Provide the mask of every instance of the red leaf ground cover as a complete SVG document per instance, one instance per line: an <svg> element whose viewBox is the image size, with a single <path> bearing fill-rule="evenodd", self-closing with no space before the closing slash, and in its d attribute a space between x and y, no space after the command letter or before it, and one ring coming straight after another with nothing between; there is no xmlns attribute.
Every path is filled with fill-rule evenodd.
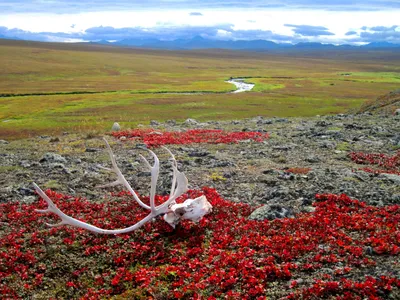
<svg viewBox="0 0 400 300"><path fill-rule="evenodd" d="M43 199L34 204L6 203L0 205L0 297L5 298L66 298L97 299L119 295L120 299L220 299L265 299L269 298L306 299L387 299L392 292L399 292L400 281L390 270L378 277L365 277L361 275L384 259L391 259L398 264L400 251L400 206L373 207L344 195L316 195L315 212L299 214L295 219L282 219L271 221L254 221L246 219L254 208L245 204L233 203L222 198L214 189L190 190L179 201L204 194L213 206L213 212L197 224L185 221L174 230L160 218L131 233L112 236L97 235L80 229L65 226L49 229L44 225L44 221L57 222L51 215L47 217L34 212L35 208L46 208ZM130 226L147 215L125 192L106 197L99 204L49 191L46 192L65 213L108 229ZM325 274L323 270L329 268L335 271L331 274ZM167 198L158 196L157 203L163 202Z"/></svg>
<svg viewBox="0 0 400 300"><path fill-rule="evenodd" d="M129 139L140 140L150 148L156 148L163 145L174 144L182 144L205 143L213 144L224 143L236 143L242 140L246 140L250 139L255 141L260 142L268 138L268 134L259 132L229 132L221 130L199 129L194 129L181 132L169 132L155 131L152 129L136 129L132 130L116 132L113 132L112 135L117 138L125 137Z"/></svg>
<svg viewBox="0 0 400 300"><path fill-rule="evenodd" d="M292 167L285 170L285 171L289 173L301 175L307 174L312 170L311 168L299 167Z"/></svg>
<svg viewBox="0 0 400 300"><path fill-rule="evenodd" d="M374 153L352 152L348 156L352 159L351 160L358 164L371 165L376 165L382 168L380 169L366 167L361 169L366 172L378 174L383 173L400 175L400 151L392 156L380 153Z"/></svg>

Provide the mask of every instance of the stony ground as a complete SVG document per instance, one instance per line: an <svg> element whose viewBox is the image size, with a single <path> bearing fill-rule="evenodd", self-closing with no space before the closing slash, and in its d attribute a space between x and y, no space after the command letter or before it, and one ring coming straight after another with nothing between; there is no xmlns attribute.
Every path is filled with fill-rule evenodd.
<svg viewBox="0 0 400 300"><path fill-rule="evenodd" d="M200 123L193 120L178 124L174 120L166 123L151 122L151 127L158 131L176 131L191 128L209 128L233 131L260 131L270 133L270 138L264 142L243 141L237 144L219 144L169 145L168 147L176 156L180 170L185 172L191 188L195 189L204 186L214 187L224 198L232 201L248 203L260 208L251 215L255 219L283 217L293 217L297 212L314 210L311 205L317 193L345 193L351 197L379 206L400 203L400 176L393 174L376 174L360 171L363 166L353 163L348 155L351 151L394 155L400 150L400 116L382 116L363 114L359 115L341 115L318 117L307 119L258 118L225 122L214 122ZM19 141L0 141L0 202L19 201L30 203L37 201L31 182L35 182L44 189L49 188L66 194L85 197L94 201L103 201L105 193L122 189L118 187L103 189L97 186L114 181L114 174L101 168L111 166L101 135L67 133L58 137L43 136ZM138 154L147 155L143 143L131 141L121 141L105 134L110 143L122 172L137 191L142 194L149 194L149 173L140 160ZM388 258L383 257L376 267L365 269L360 273L352 273L352 279L360 279L366 275L377 276L389 274L400 275L400 271L396 255ZM162 168L158 190L158 194L168 194L170 187L170 166L167 153L160 148L154 150L160 158ZM325 268L320 274L334 272ZM398 295L397 290L392 295L394 300ZM295 172L288 172L292 168L297 168ZM303 279L312 282L313 278Z"/></svg>
<svg viewBox="0 0 400 300"><path fill-rule="evenodd" d="M386 205L400 202L400 176L383 174L378 175L358 170L363 167L351 161L348 156L351 151L394 155L400 147L400 116L375 116L364 114L361 115L338 115L306 119L258 118L225 122L209 122L205 123L189 122L178 124L173 121L163 124L153 121L151 126L156 130L176 131L191 128L210 128L237 131L261 131L270 133L270 139L261 143L246 140L236 144L219 144L169 145L168 147L176 156L181 171L185 172L191 188L206 186L215 187L226 199L254 204L269 204L290 205L295 202L306 206L313 200L316 193L344 193L373 205ZM35 201L32 181L42 187L73 195L78 195L92 199L101 199L106 191L96 186L114 181L113 174L100 167L110 167L109 158L101 136L90 134L84 136L70 133L57 137L43 136L27 140L7 142L3 141L0 147L0 201ZM134 189L145 195L149 189L149 174L139 159L138 154L147 155L140 142L128 141L122 142L108 136L111 145L121 169ZM158 193L168 193L170 186L170 171L168 157L163 149L155 149L162 163ZM286 171L291 168L306 168L305 174L294 174Z"/></svg>

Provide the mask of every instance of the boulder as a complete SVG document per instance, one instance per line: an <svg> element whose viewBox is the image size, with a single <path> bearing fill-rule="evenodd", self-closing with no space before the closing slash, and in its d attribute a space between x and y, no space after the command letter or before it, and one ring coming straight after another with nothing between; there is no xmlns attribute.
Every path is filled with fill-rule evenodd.
<svg viewBox="0 0 400 300"><path fill-rule="evenodd" d="M115 122L113 125L111 130L114 131L120 131L121 129L120 125L118 124L120 123Z"/></svg>
<svg viewBox="0 0 400 300"><path fill-rule="evenodd" d="M67 161L65 158L58 154L49 152L45 154L40 160L41 163L66 163Z"/></svg>
<svg viewBox="0 0 400 300"><path fill-rule="evenodd" d="M194 119L189 118L185 120L183 124L186 125L197 125L199 124L198 121L197 121Z"/></svg>
<svg viewBox="0 0 400 300"><path fill-rule="evenodd" d="M282 206L278 204L267 204L255 210L249 217L250 220L273 220L279 218L293 217L291 210Z"/></svg>

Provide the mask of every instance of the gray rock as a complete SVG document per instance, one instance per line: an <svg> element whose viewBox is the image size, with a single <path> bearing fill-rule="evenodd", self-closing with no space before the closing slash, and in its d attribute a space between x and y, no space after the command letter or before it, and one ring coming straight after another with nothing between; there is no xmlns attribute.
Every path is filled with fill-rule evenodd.
<svg viewBox="0 0 400 300"><path fill-rule="evenodd" d="M31 204L36 202L37 201L37 197L33 196L26 196L24 197L23 197L21 202L25 204Z"/></svg>
<svg viewBox="0 0 400 300"><path fill-rule="evenodd" d="M9 144L9 142L5 140L0 140L0 144L4 144L3 145L5 144Z"/></svg>
<svg viewBox="0 0 400 300"><path fill-rule="evenodd" d="M31 165L28 161L24 160L23 160L19 162L19 165L24 168L28 168L32 166Z"/></svg>
<svg viewBox="0 0 400 300"><path fill-rule="evenodd" d="M264 119L266 120L262 120L262 124L266 125L270 125L274 123L275 122L271 119Z"/></svg>
<svg viewBox="0 0 400 300"><path fill-rule="evenodd" d="M22 187L18 189L18 193L23 196L31 196L35 195L35 191L33 189L24 187Z"/></svg>
<svg viewBox="0 0 400 300"><path fill-rule="evenodd" d="M280 174L278 176L279 179L286 180L293 180L297 177L294 174L285 172L280 172Z"/></svg>
<svg viewBox="0 0 400 300"><path fill-rule="evenodd" d="M355 171L354 172L349 170L348 170L344 173L345 177L352 177L357 179L363 182L364 182L368 181L370 177L370 173L365 172L361 170Z"/></svg>
<svg viewBox="0 0 400 300"><path fill-rule="evenodd" d="M400 146L400 134L395 135L391 140L390 138L390 140L392 144L392 145L396 146Z"/></svg>
<svg viewBox="0 0 400 300"><path fill-rule="evenodd" d="M112 127L111 130L114 131L120 131L121 129L120 125L118 124L120 123L115 122Z"/></svg>
<svg viewBox="0 0 400 300"><path fill-rule="evenodd" d="M306 131L310 130L310 127L305 126L301 125L297 126L294 128L299 131Z"/></svg>
<svg viewBox="0 0 400 300"><path fill-rule="evenodd" d="M369 255L373 255L374 253L374 251L372 247L370 246L366 246L365 249L365 253Z"/></svg>
<svg viewBox="0 0 400 300"><path fill-rule="evenodd" d="M251 119L250 118L250 122L259 123L257 122L262 122L263 121L263 117L262 116L258 116L256 117L255 117Z"/></svg>
<svg viewBox="0 0 400 300"><path fill-rule="evenodd" d="M280 123L290 123L290 121L286 118L277 118L276 120L275 118L275 122Z"/></svg>
<svg viewBox="0 0 400 300"><path fill-rule="evenodd" d="M66 168L64 164L60 163L52 163L48 164L48 166L49 168L58 171L56 170L60 170L64 173L67 174L71 174L71 173L68 168Z"/></svg>
<svg viewBox="0 0 400 300"><path fill-rule="evenodd" d="M400 109L396 109L394 114L396 115L400 115Z"/></svg>
<svg viewBox="0 0 400 300"><path fill-rule="evenodd" d="M157 126L161 124L159 122L155 120L151 120L150 123L151 126Z"/></svg>
<svg viewBox="0 0 400 300"><path fill-rule="evenodd" d="M316 208L312 206L304 206L306 207L302 207L302 211L305 212L306 212L310 213L315 212Z"/></svg>
<svg viewBox="0 0 400 300"><path fill-rule="evenodd" d="M282 218L293 217L293 215L290 208L286 208L280 205L276 204L267 204L252 212L252 213L248 218L251 220L273 220L278 218Z"/></svg>
<svg viewBox="0 0 400 300"><path fill-rule="evenodd" d="M284 201L287 196L289 195L289 187L282 185L278 185L280 186L273 187L269 189L265 192L263 200L268 200L276 198L278 198Z"/></svg>
<svg viewBox="0 0 400 300"><path fill-rule="evenodd" d="M381 178L383 178L388 180L394 183L400 184L400 175L393 174L389 174L383 173L378 176Z"/></svg>
<svg viewBox="0 0 400 300"><path fill-rule="evenodd" d="M143 143L137 143L136 145L136 149L142 149L146 150L147 149L147 145Z"/></svg>
<svg viewBox="0 0 400 300"><path fill-rule="evenodd" d="M200 150L195 150L191 152L188 153L188 156L191 157L204 157L209 155L211 153L208 151L202 150L198 149Z"/></svg>
<svg viewBox="0 0 400 300"><path fill-rule="evenodd" d="M186 125L198 125L198 121L197 121L194 119L189 118L185 120L183 124Z"/></svg>
<svg viewBox="0 0 400 300"><path fill-rule="evenodd" d="M45 154L40 160L41 163L66 163L67 161L64 157L58 154L49 152Z"/></svg>
<svg viewBox="0 0 400 300"><path fill-rule="evenodd" d="M325 140L325 141L319 143L319 145L321 148L332 149L336 148L336 143L332 141Z"/></svg>
<svg viewBox="0 0 400 300"><path fill-rule="evenodd" d="M177 124L175 120L173 119L171 120L167 120L165 123L170 126L175 126Z"/></svg>
<svg viewBox="0 0 400 300"><path fill-rule="evenodd" d="M400 193L396 194L393 194L391 198L392 203L400 203Z"/></svg>
<svg viewBox="0 0 400 300"><path fill-rule="evenodd" d="M314 155L312 155L308 156L305 160L308 162L313 163L317 163L321 161L318 157Z"/></svg>
<svg viewBox="0 0 400 300"><path fill-rule="evenodd" d="M331 123L330 123L324 120L320 120L322 121L318 121L316 124L316 126L323 127L328 127L326 126L333 124Z"/></svg>

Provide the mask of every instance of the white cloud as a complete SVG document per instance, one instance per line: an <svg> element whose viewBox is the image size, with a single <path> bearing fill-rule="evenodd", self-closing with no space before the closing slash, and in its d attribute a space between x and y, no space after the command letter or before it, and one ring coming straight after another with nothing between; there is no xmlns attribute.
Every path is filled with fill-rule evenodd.
<svg viewBox="0 0 400 300"><path fill-rule="evenodd" d="M58 14L54 13L0 13L0 26L4 26L10 29L15 28L38 33L43 32L60 33L83 33L86 29L95 27L106 26L117 28L139 28L151 30L163 27L169 29L187 27L214 27L218 28L219 24L232 24L232 31L268 31L278 35L294 36L293 30L284 24L322 26L335 35L330 36L310 38L310 41L320 41L336 43L342 43L353 38L345 33L353 30L357 30L363 26L371 27L378 26L388 27L400 24L399 18L400 8L394 8L389 10L367 11L355 11L312 9L274 8L243 8L222 7L215 9L201 8L201 16L193 16L194 9L151 9L116 11L100 11ZM225 38L233 34L221 31L218 35Z"/></svg>
<svg viewBox="0 0 400 300"><path fill-rule="evenodd" d="M217 32L216 36L220 38L224 39L232 37L232 32L226 30L220 29L218 29Z"/></svg>

